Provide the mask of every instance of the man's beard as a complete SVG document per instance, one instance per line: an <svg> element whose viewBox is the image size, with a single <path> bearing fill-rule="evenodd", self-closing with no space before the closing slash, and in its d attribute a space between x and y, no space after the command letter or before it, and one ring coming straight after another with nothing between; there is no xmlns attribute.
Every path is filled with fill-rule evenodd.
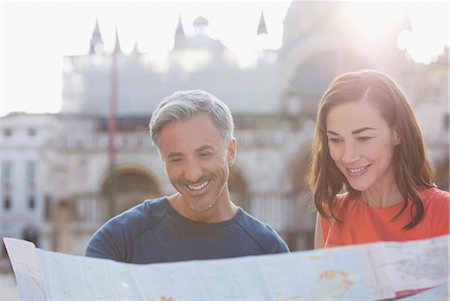
<svg viewBox="0 0 450 301"><path fill-rule="evenodd" d="M211 202L205 206L201 207L196 207L193 203L192 205L191 201L186 198L182 196L181 197L192 210L198 212L205 211L209 209L215 205L217 201L217 198L214 198L212 202Z"/></svg>

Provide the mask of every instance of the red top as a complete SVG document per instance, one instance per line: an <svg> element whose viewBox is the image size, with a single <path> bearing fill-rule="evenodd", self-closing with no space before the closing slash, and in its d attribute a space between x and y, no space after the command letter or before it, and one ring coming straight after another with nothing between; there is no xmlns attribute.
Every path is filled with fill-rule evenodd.
<svg viewBox="0 0 450 301"><path fill-rule="evenodd" d="M345 195L339 195L335 204L335 216L344 223L340 223L332 218L329 222L321 216L322 227L324 238L324 247L329 247L358 244L382 241L403 241L423 239L450 234L449 216L450 206L450 193L436 188L421 189L420 194L424 203L425 210L423 218L418 225L408 230L401 229L411 221L411 202L409 205L397 220L391 223L391 219L399 212L403 205L403 201L388 208L373 208L368 206L360 197L352 200L344 200Z"/></svg>

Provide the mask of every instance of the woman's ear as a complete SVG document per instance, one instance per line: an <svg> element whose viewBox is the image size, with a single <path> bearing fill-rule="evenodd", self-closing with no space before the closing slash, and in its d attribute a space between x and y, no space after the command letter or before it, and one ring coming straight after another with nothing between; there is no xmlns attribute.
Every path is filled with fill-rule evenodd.
<svg viewBox="0 0 450 301"><path fill-rule="evenodd" d="M398 133L397 129L394 128L393 133L393 144L395 145L399 145L401 142L400 135Z"/></svg>

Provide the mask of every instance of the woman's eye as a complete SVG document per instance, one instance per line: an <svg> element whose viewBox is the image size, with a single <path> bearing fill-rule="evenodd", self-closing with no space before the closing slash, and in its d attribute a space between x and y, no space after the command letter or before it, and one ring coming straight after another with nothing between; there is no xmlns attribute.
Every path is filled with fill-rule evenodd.
<svg viewBox="0 0 450 301"><path fill-rule="evenodd" d="M340 138L329 138L329 141L334 144L338 143L342 141Z"/></svg>
<svg viewBox="0 0 450 301"><path fill-rule="evenodd" d="M358 137L358 140L362 142L365 142L371 139L371 137Z"/></svg>

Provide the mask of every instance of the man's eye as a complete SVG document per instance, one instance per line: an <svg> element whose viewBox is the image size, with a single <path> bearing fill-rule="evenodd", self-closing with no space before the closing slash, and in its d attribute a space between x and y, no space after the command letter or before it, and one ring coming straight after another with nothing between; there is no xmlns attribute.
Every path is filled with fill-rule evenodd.
<svg viewBox="0 0 450 301"><path fill-rule="evenodd" d="M176 163L181 161L181 158L173 158L169 160L171 163Z"/></svg>
<svg viewBox="0 0 450 301"><path fill-rule="evenodd" d="M203 152L205 153L200 153L200 156L205 157L205 156L209 156L213 153L207 152Z"/></svg>

